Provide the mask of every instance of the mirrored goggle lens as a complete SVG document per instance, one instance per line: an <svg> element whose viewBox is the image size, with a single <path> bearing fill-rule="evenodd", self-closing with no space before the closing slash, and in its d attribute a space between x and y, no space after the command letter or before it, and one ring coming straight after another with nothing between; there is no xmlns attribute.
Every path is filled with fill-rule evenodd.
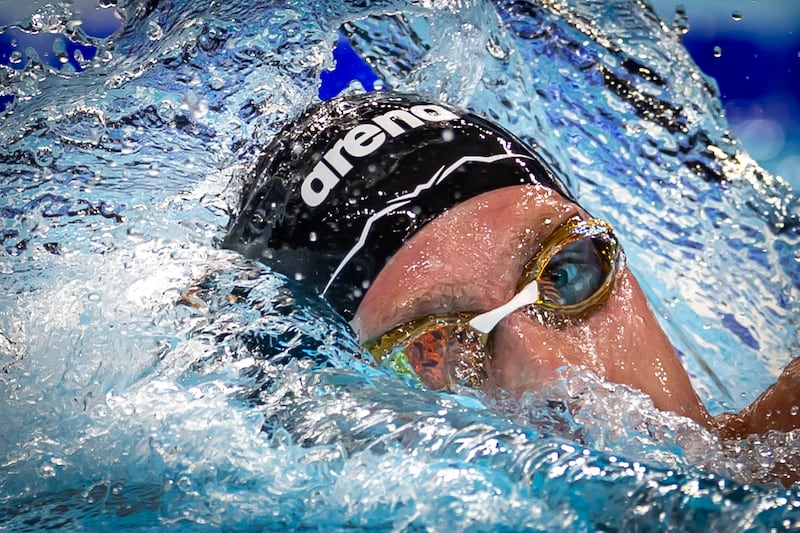
<svg viewBox="0 0 800 533"><path fill-rule="evenodd" d="M603 304L609 296L618 267L620 251L619 243L608 224L595 219L587 221L573 221L562 226L548 239L538 257L526 268L520 281L520 287L536 279L541 297L536 304L548 311L567 316L584 316Z"/></svg>
<svg viewBox="0 0 800 533"><path fill-rule="evenodd" d="M375 341L366 343L365 347L379 363L386 361L397 367L407 364L427 387L434 390L446 389L452 390L458 383L474 387L479 386L485 374L483 362L486 355L486 336L474 331L460 319L430 318L405 327L396 328ZM398 329L404 333L398 334Z"/></svg>

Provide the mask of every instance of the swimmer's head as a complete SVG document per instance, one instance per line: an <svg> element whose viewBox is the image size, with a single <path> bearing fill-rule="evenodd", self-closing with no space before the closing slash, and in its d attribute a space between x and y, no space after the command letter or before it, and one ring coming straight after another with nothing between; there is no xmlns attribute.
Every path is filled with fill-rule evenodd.
<svg viewBox="0 0 800 533"><path fill-rule="evenodd" d="M427 387L441 388L452 376L465 384L520 393L537 389L566 368L582 368L612 382L627 384L650 395L656 406L705 422L709 419L686 373L629 269L611 227L584 211L530 148L502 128L473 114L414 97L380 94L330 101L311 110L286 129L269 146L244 194L239 213L224 244L314 288L350 321L362 344L376 358L408 364Z"/></svg>
<svg viewBox="0 0 800 533"><path fill-rule="evenodd" d="M223 244L319 291L341 315L351 319L371 284L387 262L414 233L451 207L485 192L515 185L539 185L570 199L568 191L531 149L500 126L471 113L416 97L377 93L329 101L313 108L283 130L266 150L243 194L240 210Z"/></svg>

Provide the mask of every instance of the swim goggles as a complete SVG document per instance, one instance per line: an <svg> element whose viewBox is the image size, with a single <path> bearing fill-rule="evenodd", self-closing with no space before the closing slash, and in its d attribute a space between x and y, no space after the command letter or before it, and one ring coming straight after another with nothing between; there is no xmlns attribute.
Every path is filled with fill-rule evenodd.
<svg viewBox="0 0 800 533"><path fill-rule="evenodd" d="M621 247L609 224L601 220L572 218L557 228L543 244L540 250L525 267L518 283L516 296L508 303L486 313L456 313L423 317L400 325L361 346L372 355L378 364L420 381L433 390L452 389L459 383L478 388L485 378L485 361L491 354L491 330L504 317L522 307L531 313L556 326L564 321L586 317L605 303L610 294L623 257Z"/></svg>

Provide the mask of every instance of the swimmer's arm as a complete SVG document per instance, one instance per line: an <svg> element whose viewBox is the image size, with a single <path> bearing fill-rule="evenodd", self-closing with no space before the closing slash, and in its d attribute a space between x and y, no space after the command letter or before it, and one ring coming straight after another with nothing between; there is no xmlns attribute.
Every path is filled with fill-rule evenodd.
<svg viewBox="0 0 800 533"><path fill-rule="evenodd" d="M750 405L739 413L733 414L723 414L717 418L721 436L725 438L744 438L752 434L764 434L771 430L786 432L800 428L800 358L796 358L786 367L775 383L769 387Z"/></svg>

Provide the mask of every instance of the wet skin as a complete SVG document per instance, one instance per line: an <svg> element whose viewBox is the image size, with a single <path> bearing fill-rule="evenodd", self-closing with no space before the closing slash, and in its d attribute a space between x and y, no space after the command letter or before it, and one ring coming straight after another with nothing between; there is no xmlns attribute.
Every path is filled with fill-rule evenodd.
<svg viewBox="0 0 800 533"><path fill-rule="evenodd" d="M800 364L793 363L775 384L741 414L712 418L702 404L670 342L658 324L634 276L627 267L619 270L608 301L588 316L556 326L543 322L537 314L521 308L503 319L492 332L493 355L487 364L486 391L501 388L514 393L537 389L555 377L560 367L588 369L607 381L628 385L649 395L657 408L686 416L707 427L718 429L724 437L738 437L772 428L786 431L799 426L800 417L789 414L788 406L797 401L797 393L786 395L784 389L797 390ZM404 322L431 315L459 312L485 312L505 303L514 295L523 267L538 253L540 245L560 224L576 215L588 220L588 213L548 188L531 185L498 189L459 204L421 229L393 256L372 284L353 319L353 326L362 341L370 340ZM772 419L771 428L762 421Z"/></svg>
<svg viewBox="0 0 800 533"><path fill-rule="evenodd" d="M459 204L424 227L391 259L373 283L358 310L353 324L362 340L371 339L403 322L428 315L459 311L485 312L506 302L513 296L524 267L538 253L540 244L562 223L573 217L590 218L582 209L550 189L531 185L506 188L489 192ZM487 389L499 387L515 393L536 389L556 376L557 369L564 366L585 368L610 381L628 385L649 394L657 407L690 417L708 426L711 422L666 336L657 323L637 282L628 269L619 270L608 302L587 317L555 327L542 321L528 310L520 309L501 321L492 333L493 356L487 365Z"/></svg>

